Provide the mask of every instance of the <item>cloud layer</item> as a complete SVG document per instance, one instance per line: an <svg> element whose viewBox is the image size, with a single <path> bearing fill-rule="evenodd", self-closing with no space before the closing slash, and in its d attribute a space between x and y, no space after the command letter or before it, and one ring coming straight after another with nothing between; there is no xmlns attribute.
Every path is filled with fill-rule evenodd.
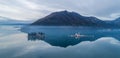
<svg viewBox="0 0 120 58"><path fill-rule="evenodd" d="M74 11L79 13L83 15L91 16L95 16L101 19L106 20L112 20L120 16L120 9L119 4L120 6L120 0L53 0L55 1L47 0L0 0L0 16L11 18L18 20L34 20L40 18L49 14L52 12L64 10Z"/></svg>

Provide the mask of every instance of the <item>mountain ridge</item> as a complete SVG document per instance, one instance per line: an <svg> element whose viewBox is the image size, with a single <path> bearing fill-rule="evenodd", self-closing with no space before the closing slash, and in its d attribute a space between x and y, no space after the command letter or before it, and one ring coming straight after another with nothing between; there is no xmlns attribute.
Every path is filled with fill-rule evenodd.
<svg viewBox="0 0 120 58"><path fill-rule="evenodd" d="M30 24L30 22L18 20L13 19L1 16L0 17L0 24L3 25L7 25L11 24L9 25L14 24Z"/></svg>
<svg viewBox="0 0 120 58"><path fill-rule="evenodd" d="M93 26L103 24L105 24L104 21L101 20L95 17L86 17L79 14L75 12L61 11L60 12L56 12L52 13L49 15L43 18L42 18L35 22L30 25L44 25L53 26L51 25L55 26L53 25L60 26L78 26L82 25L82 26L86 25L87 22L87 26Z"/></svg>
<svg viewBox="0 0 120 58"><path fill-rule="evenodd" d="M86 17L88 16L83 16L79 14L76 12L70 12L65 10L65 11L54 12L50 14L49 15L44 17L40 19L39 19L30 25L37 25L41 26L39 25L46 26L89 26L104 27L120 27L120 17L112 21L104 21L92 16Z"/></svg>

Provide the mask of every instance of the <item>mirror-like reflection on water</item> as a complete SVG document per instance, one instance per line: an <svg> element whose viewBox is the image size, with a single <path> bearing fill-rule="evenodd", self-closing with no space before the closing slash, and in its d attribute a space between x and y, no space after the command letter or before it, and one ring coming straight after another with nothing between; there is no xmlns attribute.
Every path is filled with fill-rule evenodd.
<svg viewBox="0 0 120 58"><path fill-rule="evenodd" d="M79 27L61 26L57 27L57 26L21 26L16 25L12 26L11 25L7 26L1 25L0 30L0 58L119 58L120 52L120 29L107 29L101 28L83 27Z"/></svg>
<svg viewBox="0 0 120 58"><path fill-rule="evenodd" d="M48 28L47 28L43 26L42 27L34 26L30 26L28 27L23 29L22 30L22 31L27 33L28 35L28 40L34 41L37 40L42 40L52 45L52 46L56 46L65 47L72 45L72 46L84 41L94 41L102 37L113 37L117 39L118 40L120 40L120 35L119 31L120 33L119 29L105 29L101 28L103 29L95 28L95 29L88 27L83 28L85 27L76 27L78 28L74 27L64 27L66 26L58 27L53 26ZM29 28L29 31L28 29Z"/></svg>

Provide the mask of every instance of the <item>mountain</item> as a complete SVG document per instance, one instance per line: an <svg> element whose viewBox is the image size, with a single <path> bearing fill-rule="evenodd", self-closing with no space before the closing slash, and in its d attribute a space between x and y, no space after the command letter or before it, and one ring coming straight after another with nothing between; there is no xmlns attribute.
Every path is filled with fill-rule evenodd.
<svg viewBox="0 0 120 58"><path fill-rule="evenodd" d="M117 26L120 26L120 17L118 18L114 20L113 19L113 24Z"/></svg>
<svg viewBox="0 0 120 58"><path fill-rule="evenodd" d="M102 26L103 24L107 24L103 21L98 19L99 18L93 17L89 17L83 16L75 12L61 11L60 12L56 12L52 13L49 15L43 18L42 18L35 22L30 25L39 25L52 26Z"/></svg>
<svg viewBox="0 0 120 58"><path fill-rule="evenodd" d="M28 24L30 22L24 21L23 21L12 19L5 17L0 16L0 24L10 25L11 24Z"/></svg>

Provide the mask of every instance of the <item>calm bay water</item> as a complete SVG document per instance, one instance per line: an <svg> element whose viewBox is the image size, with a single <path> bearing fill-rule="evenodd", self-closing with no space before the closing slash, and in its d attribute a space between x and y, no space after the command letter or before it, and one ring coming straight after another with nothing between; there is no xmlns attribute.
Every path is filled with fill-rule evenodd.
<svg viewBox="0 0 120 58"><path fill-rule="evenodd" d="M106 29L100 28L84 27L80 27L62 26L31 26L13 25L1 25L0 28L0 58L120 58L120 29ZM78 37L74 37L75 33L77 33L83 35L83 36ZM40 35L41 33L42 35L42 36Z"/></svg>

